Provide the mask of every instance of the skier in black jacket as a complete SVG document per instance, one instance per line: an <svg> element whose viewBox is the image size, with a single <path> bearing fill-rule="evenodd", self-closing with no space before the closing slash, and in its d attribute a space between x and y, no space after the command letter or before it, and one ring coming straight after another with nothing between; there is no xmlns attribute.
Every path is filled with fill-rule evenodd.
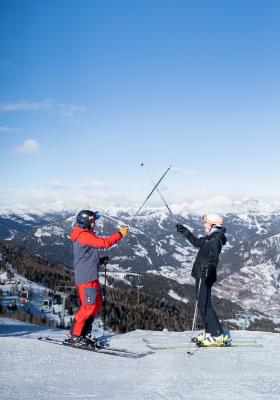
<svg viewBox="0 0 280 400"><path fill-rule="evenodd" d="M190 243L195 247L199 249L198 253L194 262L191 275L196 279L196 289L197 303L205 329L205 333L200 334L193 340L200 342L205 346L215 346L224 344L228 339L224 332L211 302L211 291L212 285L216 282L217 278L216 270L219 260L220 253L227 240L225 234L226 230L223 226L224 222L222 217L216 213L211 215L204 215L203 220L204 227L207 235L199 238L195 237L187 228L177 223L176 227L177 231L187 238Z"/></svg>

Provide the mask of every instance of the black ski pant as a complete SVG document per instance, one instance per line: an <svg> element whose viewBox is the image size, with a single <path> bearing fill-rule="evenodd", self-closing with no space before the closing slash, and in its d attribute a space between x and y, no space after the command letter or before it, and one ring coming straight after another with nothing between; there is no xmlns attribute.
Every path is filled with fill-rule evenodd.
<svg viewBox="0 0 280 400"><path fill-rule="evenodd" d="M216 313L212 305L211 298L211 287L207 287L205 283L205 278L201 278L201 283L199 292L198 294L199 284L199 279L196 280L196 294L198 302L198 306L205 329L205 333L209 333L213 336L220 336L224 332Z"/></svg>

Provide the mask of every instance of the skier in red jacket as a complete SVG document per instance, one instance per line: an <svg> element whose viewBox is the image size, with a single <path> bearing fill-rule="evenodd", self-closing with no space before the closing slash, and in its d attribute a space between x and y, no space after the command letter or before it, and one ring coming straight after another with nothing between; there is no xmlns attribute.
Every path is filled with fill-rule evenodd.
<svg viewBox="0 0 280 400"><path fill-rule="evenodd" d="M88 210L83 210L78 213L76 220L77 223L70 237L73 243L75 282L81 303L81 307L76 313L70 329L70 341L72 345L82 346L86 345L93 340L90 335L93 321L96 316L102 308L102 300L99 279L99 271L100 265L108 263L109 259L108 256L100 257L98 249L104 248L108 248L114 245L127 235L128 231L128 226L121 228L119 232L115 232L112 236L105 238L96 236L94 232L95 224L96 220L100 218L99 213Z"/></svg>

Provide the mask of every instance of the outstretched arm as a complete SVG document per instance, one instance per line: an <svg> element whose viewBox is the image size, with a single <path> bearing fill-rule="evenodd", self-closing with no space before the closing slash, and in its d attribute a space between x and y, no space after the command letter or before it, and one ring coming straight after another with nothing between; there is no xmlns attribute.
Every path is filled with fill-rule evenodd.
<svg viewBox="0 0 280 400"><path fill-rule="evenodd" d="M80 235L78 240L80 244L91 246L97 248L108 248L112 246L121 240L123 236L120 232L116 232L111 236L106 238L98 237L89 232L85 232L81 235Z"/></svg>
<svg viewBox="0 0 280 400"><path fill-rule="evenodd" d="M206 240L202 237L203 238L198 238L191 233L188 228L180 224L177 224L176 227L177 232L181 233L183 236L187 238L187 239L194 247L199 248L204 244L204 240Z"/></svg>

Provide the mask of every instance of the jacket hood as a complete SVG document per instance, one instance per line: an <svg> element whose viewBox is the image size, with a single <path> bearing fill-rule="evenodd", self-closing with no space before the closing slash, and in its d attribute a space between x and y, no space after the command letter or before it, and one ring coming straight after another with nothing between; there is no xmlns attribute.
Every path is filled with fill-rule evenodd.
<svg viewBox="0 0 280 400"><path fill-rule="evenodd" d="M70 239L74 242L76 241L79 235L83 232L92 232L86 229L84 229L78 226L75 226L74 230L73 231L70 235Z"/></svg>
<svg viewBox="0 0 280 400"><path fill-rule="evenodd" d="M212 237L210 238L216 237L220 239L223 245L225 245L227 241L227 239L225 235L226 231L226 229L225 227L221 227L215 226L211 231L209 236Z"/></svg>

